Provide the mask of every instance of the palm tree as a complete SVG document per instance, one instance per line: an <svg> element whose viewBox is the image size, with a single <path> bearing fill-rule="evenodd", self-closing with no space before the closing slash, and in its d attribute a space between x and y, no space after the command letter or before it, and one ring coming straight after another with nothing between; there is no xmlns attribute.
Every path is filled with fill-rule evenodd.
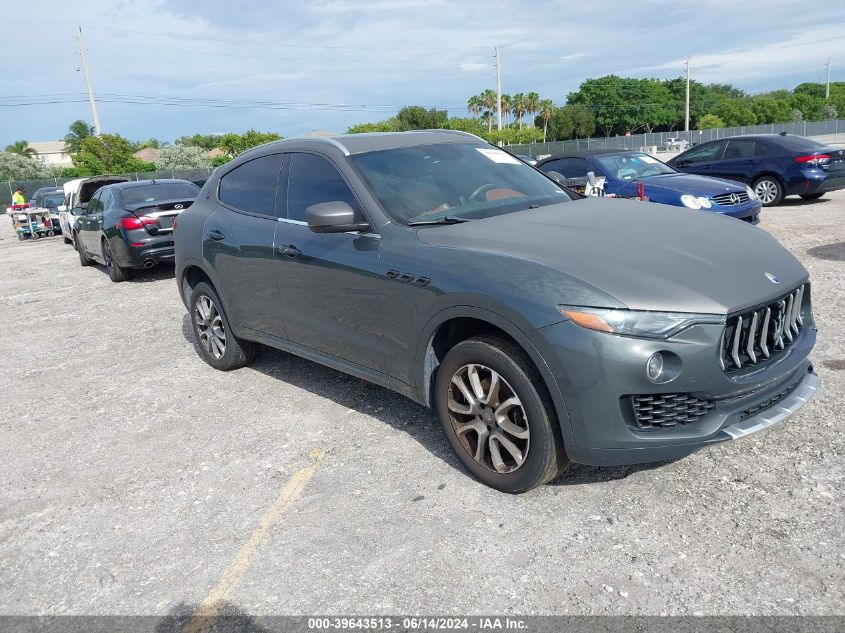
<svg viewBox="0 0 845 633"><path fill-rule="evenodd" d="M477 116L481 113L484 108L482 101L480 96L473 96L468 99L467 108L470 114Z"/></svg>
<svg viewBox="0 0 845 633"><path fill-rule="evenodd" d="M497 99L496 92L491 89L485 89L479 96L480 104L484 110L491 112L491 116L487 119L488 127L488 133L492 131L492 122L493 120L492 113L496 110L496 103Z"/></svg>
<svg viewBox="0 0 845 633"><path fill-rule="evenodd" d="M522 129L522 120L526 110L526 96L522 93L516 93L512 98L512 104L511 108L520 130Z"/></svg>
<svg viewBox="0 0 845 633"><path fill-rule="evenodd" d="M19 140L6 147L5 152L16 154L29 158L34 158L37 156L37 152L34 148L30 146L26 140Z"/></svg>
<svg viewBox="0 0 845 633"><path fill-rule="evenodd" d="M546 142L548 123L555 111L555 105L551 99L545 99L539 102L537 110L543 121L543 142Z"/></svg>
<svg viewBox="0 0 845 633"><path fill-rule="evenodd" d="M69 127L69 133L64 137L66 153L71 154L80 151L82 143L85 139L94 135L94 130L93 126L89 126L84 120L75 120Z"/></svg>
<svg viewBox="0 0 845 633"><path fill-rule="evenodd" d="M526 95L525 108L527 113L529 114L533 124L534 115L538 113L540 109L540 97L538 93L534 92L530 92Z"/></svg>
<svg viewBox="0 0 845 633"><path fill-rule="evenodd" d="M506 94L501 94L501 110L503 122L503 126L507 126L508 116L511 111L512 98Z"/></svg>

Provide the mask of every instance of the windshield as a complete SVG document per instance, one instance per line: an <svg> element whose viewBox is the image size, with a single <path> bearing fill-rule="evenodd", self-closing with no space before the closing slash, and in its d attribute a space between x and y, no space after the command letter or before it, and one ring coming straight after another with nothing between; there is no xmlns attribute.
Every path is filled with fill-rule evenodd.
<svg viewBox="0 0 845 633"><path fill-rule="evenodd" d="M633 180L657 175L677 173L675 170L649 155L642 153L631 152L617 155L602 155L594 157L611 177L622 180Z"/></svg>
<svg viewBox="0 0 845 633"><path fill-rule="evenodd" d="M124 189L121 195L123 204L130 205L156 202L162 200L185 199L195 198L199 192L199 188L192 184L187 182L183 183L164 183L139 186Z"/></svg>
<svg viewBox="0 0 845 633"><path fill-rule="evenodd" d="M572 199L555 183L528 165L504 151L482 143L445 143L364 153L351 157L375 196L392 219L403 224L434 221L444 218L477 219L568 201Z"/></svg>
<svg viewBox="0 0 845 633"><path fill-rule="evenodd" d="M54 194L50 194L44 195L43 200L43 206L47 208L55 208L64 203L64 195L61 193Z"/></svg>

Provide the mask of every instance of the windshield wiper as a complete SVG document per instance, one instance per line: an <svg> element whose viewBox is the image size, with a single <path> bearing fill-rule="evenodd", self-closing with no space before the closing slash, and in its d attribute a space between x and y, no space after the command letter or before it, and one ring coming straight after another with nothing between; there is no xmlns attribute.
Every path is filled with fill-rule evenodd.
<svg viewBox="0 0 845 633"><path fill-rule="evenodd" d="M423 220L408 222L408 226L437 225L449 225L467 222L471 219L452 216L445 216L436 219L428 220Z"/></svg>

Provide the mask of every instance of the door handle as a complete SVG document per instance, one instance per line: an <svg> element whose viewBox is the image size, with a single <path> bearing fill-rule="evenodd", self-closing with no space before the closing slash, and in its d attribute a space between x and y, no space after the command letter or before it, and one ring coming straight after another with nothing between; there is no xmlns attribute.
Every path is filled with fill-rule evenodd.
<svg viewBox="0 0 845 633"><path fill-rule="evenodd" d="M281 247L280 245L279 250L282 254L291 258L295 258L302 254L302 253L296 246L292 245L291 245Z"/></svg>
<svg viewBox="0 0 845 633"><path fill-rule="evenodd" d="M225 239L225 235L221 232L217 230L214 229L207 231L206 236L212 240L219 241Z"/></svg>

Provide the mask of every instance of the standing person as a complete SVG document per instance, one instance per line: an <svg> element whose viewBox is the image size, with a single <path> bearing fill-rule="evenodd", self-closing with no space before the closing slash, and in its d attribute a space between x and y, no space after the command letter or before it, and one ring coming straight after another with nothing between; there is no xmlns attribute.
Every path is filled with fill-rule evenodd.
<svg viewBox="0 0 845 633"><path fill-rule="evenodd" d="M25 204L25 200L24 195L25 189L19 186L13 195L12 200L12 205L21 205Z"/></svg>

